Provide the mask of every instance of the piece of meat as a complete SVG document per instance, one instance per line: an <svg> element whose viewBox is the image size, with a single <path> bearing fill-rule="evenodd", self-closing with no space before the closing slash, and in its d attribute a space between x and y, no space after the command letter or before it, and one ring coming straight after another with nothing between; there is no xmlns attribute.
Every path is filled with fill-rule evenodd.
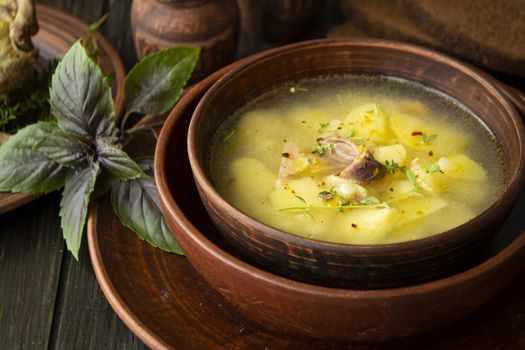
<svg viewBox="0 0 525 350"><path fill-rule="evenodd" d="M337 164L341 170L338 176L348 179L352 179L360 183L368 183L378 179L384 176L385 172L384 166L373 158L372 154L367 151L366 147L357 144L345 138L333 137L321 138L316 141L322 146L333 145L332 152L326 153L326 158L330 161Z"/></svg>

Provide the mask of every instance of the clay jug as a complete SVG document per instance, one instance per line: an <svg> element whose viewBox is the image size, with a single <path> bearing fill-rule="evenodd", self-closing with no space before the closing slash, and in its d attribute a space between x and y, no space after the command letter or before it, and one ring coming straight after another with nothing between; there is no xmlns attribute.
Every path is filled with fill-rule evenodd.
<svg viewBox="0 0 525 350"><path fill-rule="evenodd" d="M237 5L235 0L134 0L131 9L131 19L132 31L137 55L140 59L149 54L162 48L178 44L183 45L198 46L202 48L199 61L193 75L193 80L201 79L208 74L229 63L234 59L237 45L239 25L239 14Z"/></svg>

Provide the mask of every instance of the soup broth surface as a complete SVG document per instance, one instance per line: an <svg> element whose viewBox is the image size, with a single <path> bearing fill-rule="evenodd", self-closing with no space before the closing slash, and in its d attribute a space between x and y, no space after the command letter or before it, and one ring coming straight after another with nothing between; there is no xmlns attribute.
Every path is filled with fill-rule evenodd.
<svg viewBox="0 0 525 350"><path fill-rule="evenodd" d="M227 118L215 136L210 159L212 181L221 195L240 210L262 222L290 233L322 241L353 244L385 244L424 238L461 225L488 208L500 195L505 174L502 156L493 135L470 111L445 95L412 82L390 77L347 75L302 80L297 83L282 86L264 94Z"/></svg>

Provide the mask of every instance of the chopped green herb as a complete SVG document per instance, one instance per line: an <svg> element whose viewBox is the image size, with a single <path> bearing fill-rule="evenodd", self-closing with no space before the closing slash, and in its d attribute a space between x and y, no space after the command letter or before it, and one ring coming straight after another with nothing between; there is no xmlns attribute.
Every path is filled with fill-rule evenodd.
<svg viewBox="0 0 525 350"><path fill-rule="evenodd" d="M325 190L318 193L319 198L326 202L331 200L337 196L337 192L336 191L332 189L333 190L327 191Z"/></svg>
<svg viewBox="0 0 525 350"><path fill-rule="evenodd" d="M443 172L440 168L440 167L438 163L435 163L431 165L426 171L427 174L432 174L438 172L443 173Z"/></svg>
<svg viewBox="0 0 525 350"><path fill-rule="evenodd" d="M420 136L422 137L421 142L425 144L431 143L432 142L436 140L438 136L438 134L434 134L428 135L424 133Z"/></svg>
<svg viewBox="0 0 525 350"><path fill-rule="evenodd" d="M315 163L313 159L311 158L307 158L307 162L311 165L314 165Z"/></svg>
<svg viewBox="0 0 525 350"><path fill-rule="evenodd" d="M337 191L333 188L332 188L328 191L324 190L324 191L319 192L319 198L321 198L324 202L328 202L332 200L333 199L337 198L338 202L338 208L349 204L349 203L343 196L339 195Z"/></svg>
<svg viewBox="0 0 525 350"><path fill-rule="evenodd" d="M294 196L303 203L303 206L290 207L281 209L279 210L280 212L287 211L304 211L313 221L314 219L313 215L309 212L311 207L307 205L306 201L301 197L297 195Z"/></svg>
<svg viewBox="0 0 525 350"><path fill-rule="evenodd" d="M330 143L332 144L324 145L318 145L315 151L315 153L317 153L321 156L332 153L334 148L334 144Z"/></svg>
<svg viewBox="0 0 525 350"><path fill-rule="evenodd" d="M408 168L405 172L405 174L407 178L412 184L415 188L418 185L417 178L413 171L409 169Z"/></svg>
<svg viewBox="0 0 525 350"><path fill-rule="evenodd" d="M406 168L405 166L400 166L397 162L393 160L389 161L387 160L384 165L386 173L394 174L398 171L402 173L405 173L407 169Z"/></svg>
<svg viewBox="0 0 525 350"><path fill-rule="evenodd" d="M355 129L351 129L349 132L348 137L349 138L351 139L355 137L356 133L356 130Z"/></svg>
<svg viewBox="0 0 525 350"><path fill-rule="evenodd" d="M368 196L359 202L360 204L367 205L371 205L380 204L381 202L377 197L373 196Z"/></svg>
<svg viewBox="0 0 525 350"><path fill-rule="evenodd" d="M320 123L320 127L318 128L318 132L322 132L321 133L325 131L326 127L328 127L330 123L328 122L324 123Z"/></svg>
<svg viewBox="0 0 525 350"><path fill-rule="evenodd" d="M305 199L297 195L294 196L301 201L305 206L307 205L305 200L303 200Z"/></svg>
<svg viewBox="0 0 525 350"><path fill-rule="evenodd" d="M368 114L369 113L374 113L376 116L378 113L378 106L379 108L378 104L375 104L373 108L365 112Z"/></svg>
<svg viewBox="0 0 525 350"><path fill-rule="evenodd" d="M294 85L290 87L289 90L290 93L293 94L297 92L305 92L309 90L298 85Z"/></svg>
<svg viewBox="0 0 525 350"><path fill-rule="evenodd" d="M227 134L226 134L222 140L223 143L227 142L235 133L236 132L235 129L233 129Z"/></svg>

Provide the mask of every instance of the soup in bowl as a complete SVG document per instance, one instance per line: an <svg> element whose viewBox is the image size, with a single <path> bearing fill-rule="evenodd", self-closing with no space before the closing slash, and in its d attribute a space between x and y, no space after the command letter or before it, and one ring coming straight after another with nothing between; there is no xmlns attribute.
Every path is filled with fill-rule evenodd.
<svg viewBox="0 0 525 350"><path fill-rule="evenodd" d="M293 45L271 51L260 59L240 66L224 76L206 93L194 113L188 135L188 150L193 173L203 201L214 222L230 243L251 260L273 271L301 280L324 285L359 288L377 288L411 284L449 273L471 263L508 212L523 181L523 126L515 110L490 82L490 78L452 59L415 46L383 41L321 41Z"/></svg>
<svg viewBox="0 0 525 350"><path fill-rule="evenodd" d="M434 90L403 80L386 77L362 75L341 75L310 79L284 85L251 101L224 121L215 136L210 155L210 172L212 183L221 195L238 209L268 225L305 237L329 242L353 244L385 244L424 238L456 227L470 220L493 204L501 194L504 176L504 163L500 148L490 130L466 107Z"/></svg>

